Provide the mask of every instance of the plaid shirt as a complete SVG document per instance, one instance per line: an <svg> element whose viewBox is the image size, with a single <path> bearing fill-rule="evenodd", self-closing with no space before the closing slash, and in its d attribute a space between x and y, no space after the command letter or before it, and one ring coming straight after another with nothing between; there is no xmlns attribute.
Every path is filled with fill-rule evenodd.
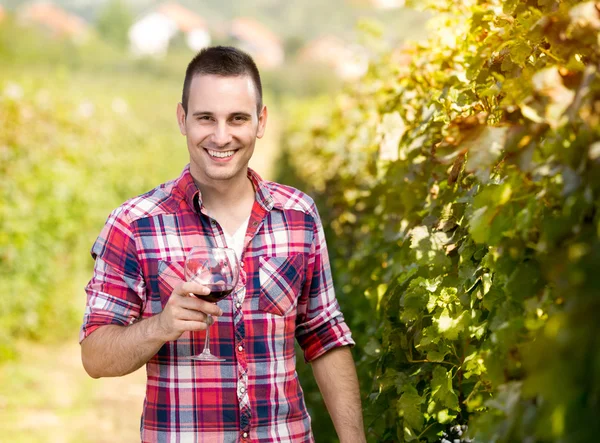
<svg viewBox="0 0 600 443"><path fill-rule="evenodd" d="M217 303L224 312L210 329L211 350L215 355L226 358L226 362L197 362L188 358L202 350L206 332L185 332L178 340L166 343L147 364L147 387L142 418L141 437L143 442L222 442L245 441L276 442L313 442L310 421L296 371L294 339L298 340L307 361L312 361L332 348L354 344L335 297L323 230L314 202L308 196L293 188L263 180L250 169L248 175L255 187L255 201L245 236L239 283L232 295ZM127 202L111 213L105 226L92 248L95 265L94 275L86 288L88 297L80 340L105 324L126 325L161 312L174 287L184 279L183 265L186 254L194 245L226 246L223 232L219 224L207 215L188 166L179 178Z"/></svg>

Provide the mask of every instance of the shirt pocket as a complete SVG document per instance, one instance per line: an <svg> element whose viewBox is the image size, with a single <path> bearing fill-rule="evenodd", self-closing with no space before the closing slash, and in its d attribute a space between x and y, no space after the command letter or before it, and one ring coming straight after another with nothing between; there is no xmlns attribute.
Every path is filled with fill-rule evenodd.
<svg viewBox="0 0 600 443"><path fill-rule="evenodd" d="M300 254L296 254L291 256L259 257L259 275L260 287L259 308L266 312L281 316L285 315L295 306L301 290L304 278L304 255Z"/></svg>
<svg viewBox="0 0 600 443"><path fill-rule="evenodd" d="M175 287L185 281L184 262L171 262L160 260L158 266L158 284L162 308L164 308Z"/></svg>

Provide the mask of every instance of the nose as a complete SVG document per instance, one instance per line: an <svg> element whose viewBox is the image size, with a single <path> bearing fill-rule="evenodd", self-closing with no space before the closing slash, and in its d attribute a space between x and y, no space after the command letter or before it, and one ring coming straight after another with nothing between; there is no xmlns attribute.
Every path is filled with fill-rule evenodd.
<svg viewBox="0 0 600 443"><path fill-rule="evenodd" d="M226 123L220 123L215 125L215 129L213 135L213 143L219 148L227 146L232 140L232 136Z"/></svg>

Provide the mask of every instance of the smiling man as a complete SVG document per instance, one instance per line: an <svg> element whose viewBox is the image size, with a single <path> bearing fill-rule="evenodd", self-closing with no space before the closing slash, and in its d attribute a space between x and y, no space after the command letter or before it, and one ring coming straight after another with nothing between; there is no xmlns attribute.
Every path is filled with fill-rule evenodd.
<svg viewBox="0 0 600 443"><path fill-rule="evenodd" d="M232 47L213 47L201 51L187 67L181 103L177 107L177 119L182 134L186 137L190 160L180 177L128 201L112 212L91 251L95 261L94 274L86 288L88 298L80 338L84 368L93 378L125 375L146 364L147 386L141 425L142 442L314 442L310 422L295 368L295 339L300 344L315 376L341 442L361 442L365 440L357 378L349 347L354 344L334 294L323 229L313 200L296 189L264 180L248 167L257 139L264 135L268 111L262 102L262 88L259 73L251 57ZM198 243L234 248L241 262L240 282L232 294L215 305L188 294L208 294L208 288L183 280L183 265L187 252ZM211 350L225 362L198 362L189 358L200 351L210 319L209 314L220 318L211 326Z"/></svg>

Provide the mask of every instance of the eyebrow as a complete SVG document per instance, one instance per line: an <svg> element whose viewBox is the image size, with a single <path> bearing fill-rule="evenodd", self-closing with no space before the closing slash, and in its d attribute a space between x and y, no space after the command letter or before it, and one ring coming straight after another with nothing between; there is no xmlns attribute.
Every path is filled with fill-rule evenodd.
<svg viewBox="0 0 600 443"><path fill-rule="evenodd" d="M207 111L197 111L192 114L192 116L196 117L203 116L212 116L215 114L214 113ZM253 116L249 113L245 112L234 112L230 114L229 113L228 118L236 116L242 116L250 118Z"/></svg>

